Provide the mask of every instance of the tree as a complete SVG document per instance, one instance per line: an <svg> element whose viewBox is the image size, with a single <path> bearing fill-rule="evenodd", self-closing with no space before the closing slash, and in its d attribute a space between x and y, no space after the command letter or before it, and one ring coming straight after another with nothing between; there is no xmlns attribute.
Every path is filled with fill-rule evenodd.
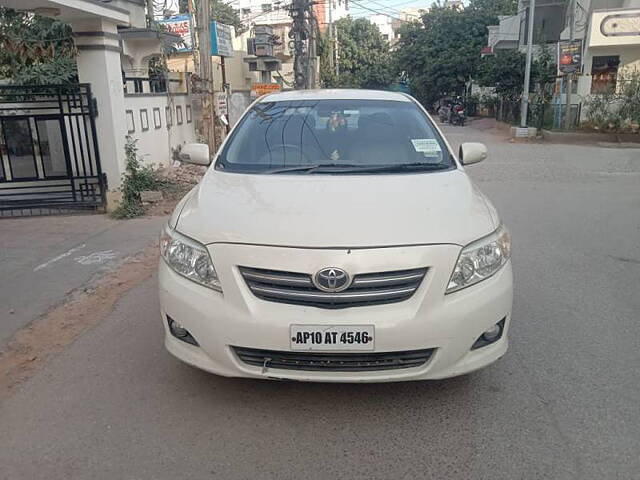
<svg viewBox="0 0 640 480"><path fill-rule="evenodd" d="M549 102L553 94L553 88L556 82L557 74L557 66L555 58L547 44L542 43L539 51L532 65L532 75L534 83L536 84L542 101Z"/></svg>
<svg viewBox="0 0 640 480"><path fill-rule="evenodd" d="M470 0L468 8L475 9L488 15L492 15L496 17L502 15L516 15L518 8L518 0Z"/></svg>
<svg viewBox="0 0 640 480"><path fill-rule="evenodd" d="M237 35L246 30L246 28L243 24L239 16L231 5L235 2L226 2L222 0L211 0L210 3L211 19L223 24L229 25L234 27ZM179 0L178 6L180 13L188 13L188 0Z"/></svg>
<svg viewBox="0 0 640 480"><path fill-rule="evenodd" d="M498 50L495 55L488 56L482 59L477 78L479 85L485 87L495 87L496 94L502 97L508 97L514 99L522 94L526 56L515 48L506 50ZM556 79L556 65L555 60L547 44L542 44L532 64L532 69L530 90L538 93L538 98L544 102L548 102L553 93L552 89Z"/></svg>
<svg viewBox="0 0 640 480"><path fill-rule="evenodd" d="M480 62L480 51L487 41L487 26L497 22L495 16L474 8L461 10L435 6L422 16L422 21L405 24L400 30L400 38L395 55L395 64L397 71L406 73L409 79L412 92L426 105L430 105L442 96L463 93L468 81L476 76Z"/></svg>
<svg viewBox="0 0 640 480"><path fill-rule="evenodd" d="M482 59L477 78L479 85L485 87L495 87L496 94L502 97L511 97L518 96L522 93L526 56L516 49L507 49L503 50L498 50L495 55L488 56Z"/></svg>
<svg viewBox="0 0 640 480"><path fill-rule="evenodd" d="M8 79L17 84L60 84L77 82L77 69L75 60L76 50L73 42L71 29L68 24L52 19L43 17L27 12L18 12L14 10L0 7L0 77Z"/></svg>
<svg viewBox="0 0 640 480"><path fill-rule="evenodd" d="M350 17L345 17L334 23L338 34L339 44L338 69L340 74L336 75L331 66L333 44L326 38L322 41L323 46L321 50L321 82L324 87L362 88L382 89L386 88L392 83L394 77L391 67L391 57L388 44L382 37L378 28L366 19L362 18L354 19Z"/></svg>
<svg viewBox="0 0 640 480"><path fill-rule="evenodd" d="M246 30L246 28L243 24L238 14L228 2L226 3L221 0L211 0L210 5L211 15L211 19L223 24L233 26L237 35Z"/></svg>

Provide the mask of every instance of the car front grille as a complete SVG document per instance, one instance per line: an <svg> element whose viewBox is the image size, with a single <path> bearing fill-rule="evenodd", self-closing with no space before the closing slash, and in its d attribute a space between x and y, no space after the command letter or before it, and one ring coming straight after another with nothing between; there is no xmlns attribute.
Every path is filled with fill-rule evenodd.
<svg viewBox="0 0 640 480"><path fill-rule="evenodd" d="M345 372L386 370L410 368L422 366L431 358L435 349L415 350L411 351L364 353L359 354L345 353L319 353L275 351L237 347L232 347L240 360L249 365L268 368L291 370Z"/></svg>
<svg viewBox="0 0 640 480"><path fill-rule="evenodd" d="M343 291L334 293L324 292L316 288L309 274L242 267L240 271L253 294L259 298L267 301L332 309L394 303L409 299L418 288L426 273L427 269L423 268L376 273L359 274L354 277L350 287Z"/></svg>

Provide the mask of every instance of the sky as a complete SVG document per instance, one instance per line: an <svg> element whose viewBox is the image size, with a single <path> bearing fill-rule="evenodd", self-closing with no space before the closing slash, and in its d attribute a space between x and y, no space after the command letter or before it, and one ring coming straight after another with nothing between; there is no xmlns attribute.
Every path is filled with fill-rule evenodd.
<svg viewBox="0 0 640 480"><path fill-rule="evenodd" d="M376 14L370 10L372 10L392 16L398 15L401 10L409 8L428 8L433 2L433 0L354 0L356 1L351 1L349 6L351 15L355 17L367 17Z"/></svg>

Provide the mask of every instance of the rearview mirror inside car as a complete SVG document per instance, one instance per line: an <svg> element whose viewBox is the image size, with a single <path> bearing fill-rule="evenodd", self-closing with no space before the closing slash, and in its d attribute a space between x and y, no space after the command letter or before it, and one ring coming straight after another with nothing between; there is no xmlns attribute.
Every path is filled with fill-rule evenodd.
<svg viewBox="0 0 640 480"><path fill-rule="evenodd" d="M472 142L462 143L459 149L459 158L460 162L464 165L468 165L480 162L487 158L487 150L486 146L482 143Z"/></svg>
<svg viewBox="0 0 640 480"><path fill-rule="evenodd" d="M192 143L183 145L178 155L180 161L191 164L208 166L211 162L208 145L200 143Z"/></svg>

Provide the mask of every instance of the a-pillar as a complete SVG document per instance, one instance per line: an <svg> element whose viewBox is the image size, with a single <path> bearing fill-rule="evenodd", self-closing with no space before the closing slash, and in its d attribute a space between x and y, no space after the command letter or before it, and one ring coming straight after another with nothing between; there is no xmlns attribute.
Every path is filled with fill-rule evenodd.
<svg viewBox="0 0 640 480"><path fill-rule="evenodd" d="M102 169L107 177L108 187L107 200L109 209L121 198L118 191L122 174L125 170L125 152L126 120L119 38L116 24L103 19L73 21L72 26L75 43L78 50L77 62L79 81L83 83L89 83L97 103L98 114L95 120Z"/></svg>

